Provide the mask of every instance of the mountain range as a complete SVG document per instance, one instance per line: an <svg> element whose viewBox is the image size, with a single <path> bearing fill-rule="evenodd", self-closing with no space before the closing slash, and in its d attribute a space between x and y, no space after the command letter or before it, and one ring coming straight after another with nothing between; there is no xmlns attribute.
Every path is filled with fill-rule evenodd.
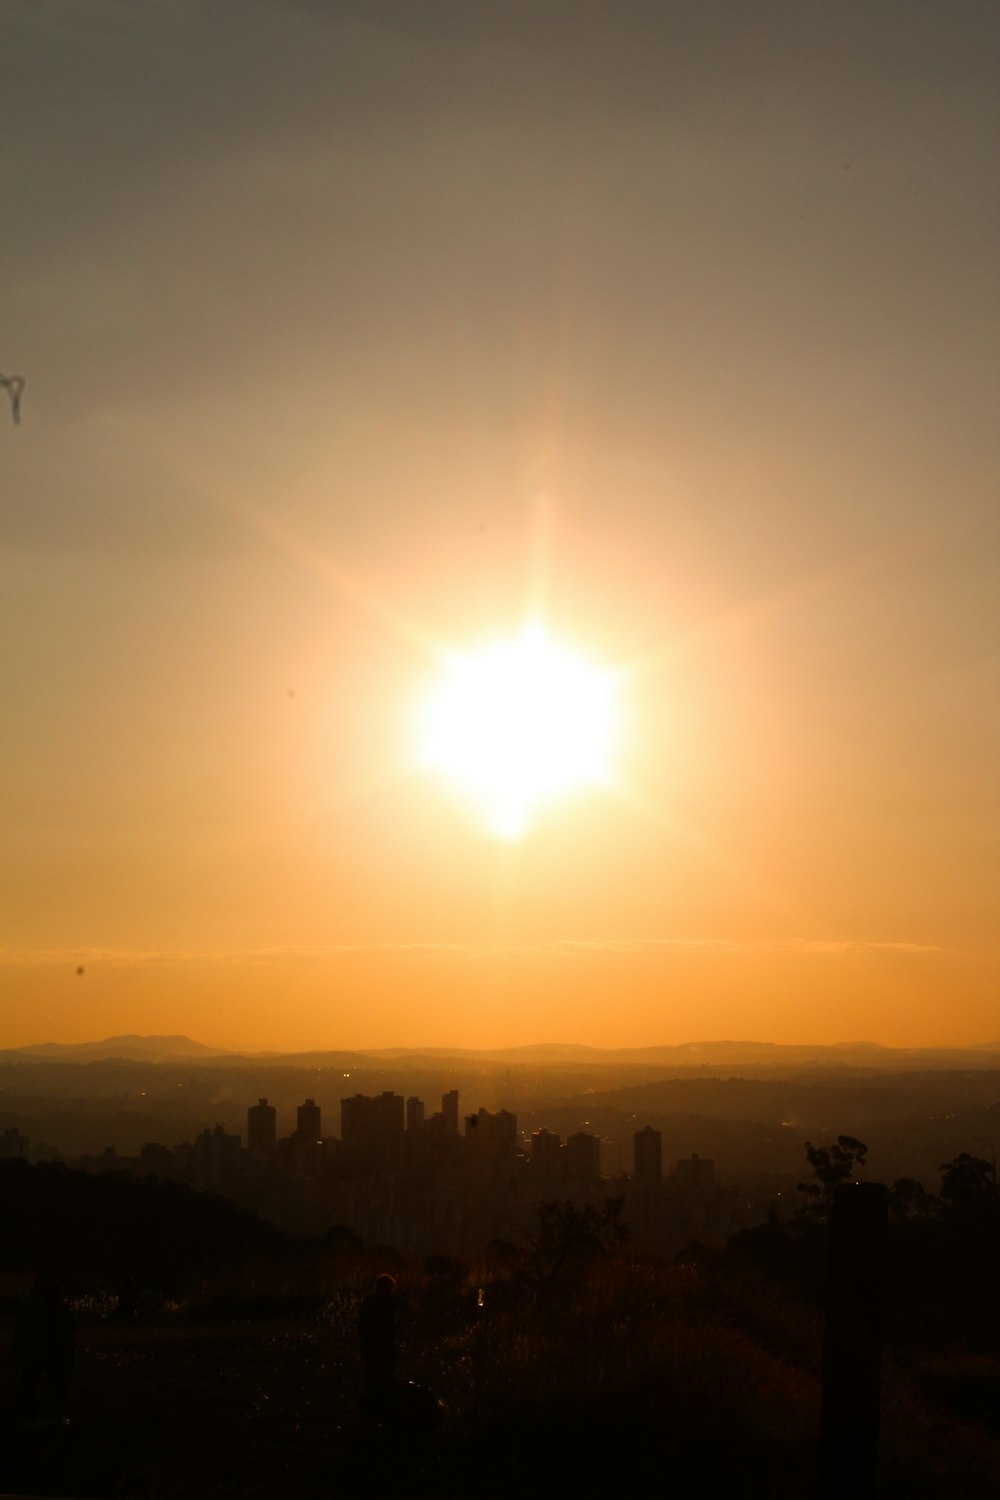
<svg viewBox="0 0 1000 1500"><path fill-rule="evenodd" d="M516 1067L614 1066L657 1067L702 1071L736 1067L856 1068L887 1069L991 1067L1000 1059L1000 1041L961 1048L893 1048L865 1042L812 1045L783 1044L749 1041L719 1041L614 1049L555 1043L495 1049L430 1048L396 1048L247 1053L208 1046L183 1035L145 1036L131 1034L82 1043L48 1042L0 1051L0 1061L87 1063L118 1060L150 1063L197 1062L258 1065L264 1063L303 1068L337 1067L365 1061L390 1062L406 1070L451 1060Z"/></svg>

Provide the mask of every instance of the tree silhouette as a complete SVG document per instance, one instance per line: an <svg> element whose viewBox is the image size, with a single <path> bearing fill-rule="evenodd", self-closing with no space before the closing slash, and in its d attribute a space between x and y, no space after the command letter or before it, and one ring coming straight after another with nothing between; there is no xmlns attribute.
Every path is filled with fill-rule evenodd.
<svg viewBox="0 0 1000 1500"><path fill-rule="evenodd" d="M994 1164L963 1152L950 1163L942 1164L939 1169L942 1174L941 1200L950 1207L973 1201L986 1203L996 1201L1000 1197Z"/></svg>
<svg viewBox="0 0 1000 1500"><path fill-rule="evenodd" d="M985 1245L987 1241L1000 1241L1000 1186L997 1182L995 1164L963 1152L952 1161L941 1166L942 1180L940 1196L947 1222L956 1228L975 1232L980 1245Z"/></svg>
<svg viewBox="0 0 1000 1500"><path fill-rule="evenodd" d="M828 1213L836 1187L841 1183L855 1178L858 1169L864 1166L868 1149L867 1145L856 1138L841 1134L830 1147L818 1147L807 1141L805 1145L807 1159L815 1177L815 1182L798 1184L796 1189L808 1199L801 1212L811 1218L824 1218Z"/></svg>
<svg viewBox="0 0 1000 1500"><path fill-rule="evenodd" d="M941 1203L939 1199L924 1188L922 1183L912 1178L901 1178L892 1184L889 1193L889 1213L893 1222L902 1224L918 1220L926 1221L932 1219L938 1215L941 1209Z"/></svg>
<svg viewBox="0 0 1000 1500"><path fill-rule="evenodd" d="M545 1200L538 1205L536 1230L528 1236L534 1262L539 1272L547 1279L553 1280L570 1265L588 1261L624 1243L629 1238L629 1230L622 1220L625 1200L622 1196L606 1199L603 1209L587 1202L581 1206L572 1200Z"/></svg>

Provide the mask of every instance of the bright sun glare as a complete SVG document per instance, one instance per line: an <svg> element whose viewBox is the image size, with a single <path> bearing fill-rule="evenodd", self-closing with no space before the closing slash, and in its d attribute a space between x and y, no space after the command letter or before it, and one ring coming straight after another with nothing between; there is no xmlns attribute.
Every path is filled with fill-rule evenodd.
<svg viewBox="0 0 1000 1500"><path fill-rule="evenodd" d="M519 636L449 659L426 704L420 744L425 761L476 802L492 834L511 841L524 835L539 804L585 785L607 781L614 724L613 680L610 673L597 669L550 639L539 624L528 624Z"/></svg>

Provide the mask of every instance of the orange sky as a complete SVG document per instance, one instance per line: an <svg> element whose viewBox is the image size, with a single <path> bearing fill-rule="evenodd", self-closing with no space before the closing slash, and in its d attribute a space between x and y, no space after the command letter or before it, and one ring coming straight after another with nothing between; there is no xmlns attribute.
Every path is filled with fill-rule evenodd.
<svg viewBox="0 0 1000 1500"><path fill-rule="evenodd" d="M19 428L0 411L3 823L0 1045L176 1031L225 1047L497 1045L559 1040L615 1046L715 1038L951 1045L998 1040L998 533L996 13L962 0L942 10L794 4L654 6L540 6L323 9L248 1L238 14L164 2L128 16L100 4L7 8L0 20L9 137L3 165L15 228L2 247L0 369L28 378ZM529 606L542 608L554 635L622 676L615 785L552 802L520 844L498 844L449 788L417 766L411 710L441 651L517 631Z"/></svg>

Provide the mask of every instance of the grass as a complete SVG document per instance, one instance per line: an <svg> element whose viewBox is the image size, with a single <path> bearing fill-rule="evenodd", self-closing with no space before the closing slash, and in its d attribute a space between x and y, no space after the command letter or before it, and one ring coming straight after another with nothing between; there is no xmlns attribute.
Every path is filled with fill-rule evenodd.
<svg viewBox="0 0 1000 1500"><path fill-rule="evenodd" d="M94 1300L82 1302L71 1428L22 1434L13 1422L15 1369L8 1360L0 1370L0 1491L126 1500L348 1496L500 1497L519 1490L588 1496L661 1486L680 1497L732 1491L773 1500L805 1500L813 1493L819 1408L817 1316L749 1273L725 1277L709 1264L678 1264L622 1254L582 1266L550 1283L514 1269L499 1276L489 1267L401 1265L399 1289L418 1313L398 1373L429 1386L449 1407L445 1426L425 1440L365 1428L357 1406L356 1306L382 1264L381 1252L348 1250L299 1258L278 1274L260 1265L191 1286L185 1299L151 1320L121 1324ZM973 1377L952 1364L886 1371L880 1496L914 1500L986 1496L1000 1471L1000 1443L986 1422L974 1422L947 1397L956 1384L967 1390L996 1378L993 1364ZM477 1311L476 1290L485 1287L485 1308Z"/></svg>

